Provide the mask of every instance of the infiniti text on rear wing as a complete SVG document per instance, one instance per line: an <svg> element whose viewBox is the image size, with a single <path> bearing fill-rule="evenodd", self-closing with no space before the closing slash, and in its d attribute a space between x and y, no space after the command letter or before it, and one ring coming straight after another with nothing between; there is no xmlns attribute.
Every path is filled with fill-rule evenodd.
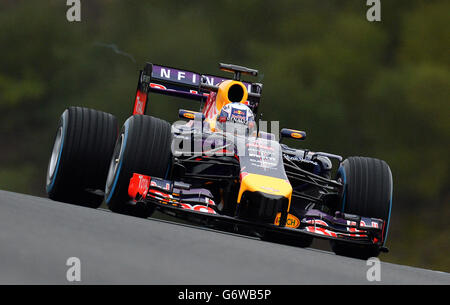
<svg viewBox="0 0 450 305"><path fill-rule="evenodd" d="M195 72L164 66L148 63L144 67L140 72L134 105L133 114L145 114L147 106L148 96L149 92L204 102L208 96L210 91L214 91L221 82L230 78L201 74ZM249 96L248 101L251 108L256 113L259 103L262 84L256 83L242 82L247 89Z"/></svg>

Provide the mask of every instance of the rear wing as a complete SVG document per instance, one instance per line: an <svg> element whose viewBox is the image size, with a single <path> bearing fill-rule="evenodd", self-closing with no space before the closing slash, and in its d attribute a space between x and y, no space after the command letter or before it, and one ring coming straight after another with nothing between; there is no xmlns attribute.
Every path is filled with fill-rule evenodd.
<svg viewBox="0 0 450 305"><path fill-rule="evenodd" d="M230 78L211 75L201 74L194 72L150 63L146 63L143 70L140 71L137 89L134 103L133 114L145 114L148 102L148 96L150 92L202 102L205 102L211 91L217 91L219 83ZM246 82L242 81L248 92L248 105L256 115L261 98L262 84ZM243 67L225 64L219 64L222 70L235 73L235 79L240 77L240 73L256 76L258 71Z"/></svg>

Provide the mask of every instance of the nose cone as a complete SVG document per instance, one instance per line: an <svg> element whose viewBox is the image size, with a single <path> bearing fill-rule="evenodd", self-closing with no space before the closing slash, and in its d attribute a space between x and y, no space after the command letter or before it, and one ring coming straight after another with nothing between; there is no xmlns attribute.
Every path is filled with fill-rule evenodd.
<svg viewBox="0 0 450 305"><path fill-rule="evenodd" d="M292 188L291 184L287 181L282 179L273 177L254 174L249 174L242 178L239 194L240 196L245 191L266 193L272 195L276 195L286 197L290 201L292 194ZM238 197L238 202L240 201L240 197Z"/></svg>
<svg viewBox="0 0 450 305"><path fill-rule="evenodd" d="M292 187L289 181L283 179L267 176L255 174L247 174L242 178L241 185L238 200L239 203L241 195L245 191L258 192L281 196L288 198L290 202L292 191Z"/></svg>
<svg viewBox="0 0 450 305"><path fill-rule="evenodd" d="M240 216L247 218L256 219L267 222L273 222L277 214L281 213L285 214L289 211L292 193L292 187L288 181L283 179L267 176L255 174L247 174L242 179L237 202L241 205Z"/></svg>

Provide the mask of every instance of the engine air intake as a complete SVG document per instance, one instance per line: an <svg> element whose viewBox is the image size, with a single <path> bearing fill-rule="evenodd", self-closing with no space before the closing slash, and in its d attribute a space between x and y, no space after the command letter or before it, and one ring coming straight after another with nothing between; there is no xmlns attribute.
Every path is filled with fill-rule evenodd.
<svg viewBox="0 0 450 305"><path fill-rule="evenodd" d="M234 85L231 85L228 91L228 100L231 102L240 102L243 100L244 94L244 92L243 87L237 84L232 84Z"/></svg>

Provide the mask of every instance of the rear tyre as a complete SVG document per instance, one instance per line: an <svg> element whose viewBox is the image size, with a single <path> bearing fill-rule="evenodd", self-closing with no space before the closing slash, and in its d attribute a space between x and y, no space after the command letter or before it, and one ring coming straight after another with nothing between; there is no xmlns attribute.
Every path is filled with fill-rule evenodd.
<svg viewBox="0 0 450 305"><path fill-rule="evenodd" d="M383 238L384 242L386 241L390 218L392 204L393 182L391 170L386 162L378 159L363 157L351 157L343 161L338 173L338 177L344 185L344 191L341 203L341 210L346 213L358 215L367 217L383 219L386 223L386 228ZM348 244L332 240L331 245L333 250L336 254L364 259L378 256L380 252L380 248L376 246L363 246Z"/></svg>
<svg viewBox="0 0 450 305"><path fill-rule="evenodd" d="M117 213L146 218L152 215L154 208L151 206L142 206L131 203L128 193L128 186L133 173L137 173L153 177L166 178L169 172L172 157L171 152L171 127L169 123L160 119L154 117L143 115L136 115L127 119L117 140L112 158L110 164L105 190L105 200L110 210Z"/></svg>
<svg viewBox="0 0 450 305"><path fill-rule="evenodd" d="M108 170L109 161L111 157L118 132L117 119L111 114L91 109L79 107L70 107L63 112L60 119L51 156L47 170L46 189L49 199L95 208L99 207L103 200L103 192Z"/></svg>

